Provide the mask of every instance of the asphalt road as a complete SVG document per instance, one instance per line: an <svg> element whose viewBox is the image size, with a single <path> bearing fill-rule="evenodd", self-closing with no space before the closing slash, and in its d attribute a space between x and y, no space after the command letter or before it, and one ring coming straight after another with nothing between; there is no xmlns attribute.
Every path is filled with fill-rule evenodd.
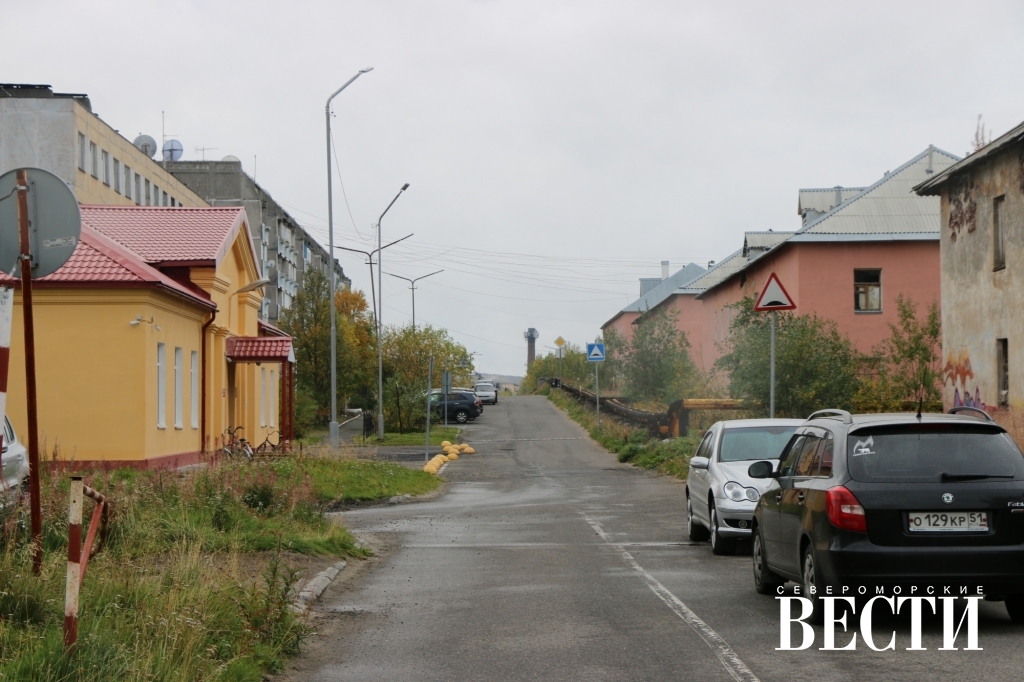
<svg viewBox="0 0 1024 682"><path fill-rule="evenodd" d="M857 650L824 652L822 629L817 627L811 649L779 652L779 602L753 591L749 556L714 557L706 543L694 544L685 539L682 483L619 463L543 397L505 398L469 427L467 437L479 452L450 464L443 474L450 483L448 494L434 501L345 512L344 521L354 531L387 547L358 577L325 593L318 622L322 631L287 676L296 680L756 680L1019 680L1024 668L1024 628L1011 625L1000 603L981 603L979 644L984 651L941 651L942 618L926 617L922 651L911 651L909 618L875 617L875 641L884 644L895 630L897 650L874 653L858 637ZM837 643L851 638L838 632Z"/></svg>

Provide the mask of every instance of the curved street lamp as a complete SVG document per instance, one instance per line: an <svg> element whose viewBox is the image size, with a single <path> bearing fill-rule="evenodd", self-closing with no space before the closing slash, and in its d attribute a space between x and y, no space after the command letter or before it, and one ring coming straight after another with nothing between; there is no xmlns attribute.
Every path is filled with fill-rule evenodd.
<svg viewBox="0 0 1024 682"><path fill-rule="evenodd" d="M332 448L337 448L339 444L339 427L337 419L336 324L336 306L334 295L336 288L334 261L332 177L331 140L331 101L361 75L373 70L372 66L359 71L328 98L325 107L326 128L327 174L330 271L330 344L331 348L330 369L331 397L331 420L329 426L329 439Z"/></svg>

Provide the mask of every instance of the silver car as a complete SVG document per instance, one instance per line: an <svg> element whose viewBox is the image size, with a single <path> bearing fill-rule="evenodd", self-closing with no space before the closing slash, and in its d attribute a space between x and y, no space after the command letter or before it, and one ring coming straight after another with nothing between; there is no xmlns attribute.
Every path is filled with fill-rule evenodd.
<svg viewBox="0 0 1024 682"><path fill-rule="evenodd" d="M17 439L15 432L9 420L5 418L4 423L2 456L0 454L0 471L2 471L2 481L0 481L0 506L6 503L19 489L27 479L29 472L27 450Z"/></svg>
<svg viewBox="0 0 1024 682"><path fill-rule="evenodd" d="M791 419L724 420L714 424L706 433L690 462L686 486L687 526L689 538L694 541L710 540L713 554L733 554L738 539L751 537L751 521L756 504L772 479L751 479L746 473L752 461L777 460L796 429L805 420Z"/></svg>

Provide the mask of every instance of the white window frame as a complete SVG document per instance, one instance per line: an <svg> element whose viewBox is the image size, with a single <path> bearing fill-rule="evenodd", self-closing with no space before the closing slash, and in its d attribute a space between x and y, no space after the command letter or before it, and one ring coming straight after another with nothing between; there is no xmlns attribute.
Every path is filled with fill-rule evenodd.
<svg viewBox="0 0 1024 682"><path fill-rule="evenodd" d="M269 413L269 417L270 427L276 427L276 418L277 414L276 409L277 386L275 382L275 369L270 369L270 390L268 395Z"/></svg>
<svg viewBox="0 0 1024 682"><path fill-rule="evenodd" d="M78 133L79 151L79 161L78 166L79 170L86 172L87 168L87 150L88 148L86 136L80 132Z"/></svg>
<svg viewBox="0 0 1024 682"><path fill-rule="evenodd" d="M117 158L113 158L113 171L112 175L113 183L113 188L116 193L121 194L122 180L122 175L121 163Z"/></svg>
<svg viewBox="0 0 1024 682"><path fill-rule="evenodd" d="M133 186L133 177L132 170L126 163L123 168L124 178L124 196L130 200L134 199Z"/></svg>
<svg viewBox="0 0 1024 682"><path fill-rule="evenodd" d="M191 351L191 429L198 429L200 420L199 411L199 384L200 380L199 363L199 355L198 351Z"/></svg>
<svg viewBox="0 0 1024 682"><path fill-rule="evenodd" d="M145 179L144 182L145 191L144 196L144 206L152 206L152 185L148 179Z"/></svg>
<svg viewBox="0 0 1024 682"><path fill-rule="evenodd" d="M179 430L183 428L183 349L180 347L175 347L174 352L174 425L175 429Z"/></svg>
<svg viewBox="0 0 1024 682"><path fill-rule="evenodd" d="M95 178L99 179L99 167L98 169L99 162L98 147L95 143L90 141L89 145L89 149L91 161L91 175Z"/></svg>
<svg viewBox="0 0 1024 682"><path fill-rule="evenodd" d="M134 199L136 205L141 206L142 204L142 180L141 176L136 172L134 175L135 184L134 191L135 194Z"/></svg>
<svg viewBox="0 0 1024 682"><path fill-rule="evenodd" d="M105 150L101 150L101 164L102 182L109 187L111 185L110 178L110 154Z"/></svg>
<svg viewBox="0 0 1024 682"><path fill-rule="evenodd" d="M164 343L157 343L157 429L166 429L165 411L166 413L166 347Z"/></svg>
<svg viewBox="0 0 1024 682"><path fill-rule="evenodd" d="M267 417L267 372L265 367L261 367L260 386L260 426L265 427L267 423L266 415Z"/></svg>

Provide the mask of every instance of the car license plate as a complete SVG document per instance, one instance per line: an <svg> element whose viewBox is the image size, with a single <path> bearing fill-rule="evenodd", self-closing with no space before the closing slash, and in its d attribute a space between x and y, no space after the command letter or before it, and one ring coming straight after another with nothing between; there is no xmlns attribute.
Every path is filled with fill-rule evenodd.
<svg viewBox="0 0 1024 682"><path fill-rule="evenodd" d="M909 512L909 530L913 532L934 532L967 531L980 532L989 530L987 512L967 511L963 512Z"/></svg>

